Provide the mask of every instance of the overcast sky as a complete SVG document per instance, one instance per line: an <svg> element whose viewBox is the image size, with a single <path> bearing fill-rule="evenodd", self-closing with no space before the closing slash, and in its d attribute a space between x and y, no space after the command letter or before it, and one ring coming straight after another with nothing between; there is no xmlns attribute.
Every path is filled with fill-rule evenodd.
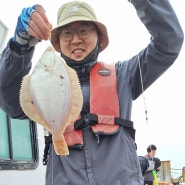
<svg viewBox="0 0 185 185"><path fill-rule="evenodd" d="M184 86L185 76L185 46L183 45L180 55L173 66L148 89L145 93L134 102L132 117L136 130L136 142L138 146L138 155L145 155L147 146L154 143L158 148L157 155L161 160L171 160L171 167L181 169L185 164L185 131L184 127L185 123L185 90ZM141 50L149 43L150 36L144 26L140 22L132 5L126 0L116 0L112 1L98 0L85 0L96 10L97 18L107 26L110 42L108 48L100 55L99 60L113 63L119 60L124 60L128 59L139 52ZM5 23L9 30L7 39L13 35L17 20L22 8L30 6L34 4L42 4L50 21L55 27L56 23L56 13L61 3L68 2L65 0L61 1L57 0L53 1L49 0L40 0L36 1L32 0L21 0L17 1L7 0L6 1L0 0L0 19ZM183 0L170 0L173 6L184 30L185 30L185 23L184 18L185 16ZM36 47L36 52L32 61L37 62L45 48L51 43L45 41ZM148 123L146 122L145 115L145 109L144 98L148 113Z"/></svg>

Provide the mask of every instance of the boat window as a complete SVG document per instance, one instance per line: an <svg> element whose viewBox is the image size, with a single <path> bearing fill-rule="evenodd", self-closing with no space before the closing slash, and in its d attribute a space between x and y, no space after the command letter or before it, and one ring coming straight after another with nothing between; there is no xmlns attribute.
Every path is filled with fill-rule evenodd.
<svg viewBox="0 0 185 185"><path fill-rule="evenodd" d="M1 127L0 132L0 168L1 170L6 169L32 169L37 167L38 163L38 148L37 133L37 129L36 124L28 119L21 120L15 119L13 119L7 116L5 112L0 109L0 123Z"/></svg>

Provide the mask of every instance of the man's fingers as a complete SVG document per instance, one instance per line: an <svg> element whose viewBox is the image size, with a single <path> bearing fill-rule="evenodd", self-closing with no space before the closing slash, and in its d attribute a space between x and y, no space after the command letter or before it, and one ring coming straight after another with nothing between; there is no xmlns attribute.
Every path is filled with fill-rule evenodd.
<svg viewBox="0 0 185 185"><path fill-rule="evenodd" d="M45 37L42 33L38 27L34 26L34 25L33 21L30 21L30 27L29 25L27 32L28 30L29 35L33 36L34 37L39 40L44 40L44 36Z"/></svg>
<svg viewBox="0 0 185 185"><path fill-rule="evenodd" d="M34 5L37 7L35 9L40 15L44 21L45 23L49 23L47 16L46 16L44 8L40 5Z"/></svg>
<svg viewBox="0 0 185 185"><path fill-rule="evenodd" d="M41 13L36 11L32 13L31 18L29 24L29 33L33 36L37 35L37 37L36 38L40 40L47 40L49 38L50 32L51 27L52 27L50 23L49 24L47 17L45 16L47 15L43 16L43 14L39 14ZM41 12L45 14L42 9L42 11ZM44 19L42 18L44 17ZM38 37L40 38L37 38Z"/></svg>
<svg viewBox="0 0 185 185"><path fill-rule="evenodd" d="M40 5L36 5L36 10L40 15L48 27L48 29L52 30L50 29L52 29L52 25L49 21L45 13L45 12L44 8Z"/></svg>

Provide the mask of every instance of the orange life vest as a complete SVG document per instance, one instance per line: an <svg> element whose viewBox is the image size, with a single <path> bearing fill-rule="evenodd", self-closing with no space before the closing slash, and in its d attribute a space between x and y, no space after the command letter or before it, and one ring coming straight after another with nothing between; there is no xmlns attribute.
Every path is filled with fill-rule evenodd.
<svg viewBox="0 0 185 185"><path fill-rule="evenodd" d="M102 134L109 134L117 132L119 128L119 124L115 124L115 117L119 118L119 105L117 89L117 82L116 77L115 66L111 64L106 64L99 62L95 64L91 70L90 75L90 116L95 115L97 119L97 123L94 124L96 125L91 126L92 130L95 134L101 133ZM74 123L67 127L64 133L64 135L66 142L69 147L77 145L83 145L82 129L77 129L77 131L74 127Z"/></svg>

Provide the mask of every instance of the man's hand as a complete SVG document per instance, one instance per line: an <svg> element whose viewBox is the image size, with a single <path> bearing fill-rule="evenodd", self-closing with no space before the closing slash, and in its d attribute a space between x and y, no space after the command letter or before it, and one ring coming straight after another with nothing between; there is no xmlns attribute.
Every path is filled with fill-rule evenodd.
<svg viewBox="0 0 185 185"><path fill-rule="evenodd" d="M34 6L27 8L23 8L21 15L18 18L17 24L13 39L12 40L12 48L15 52L19 54L23 54L27 52L28 51L40 41L43 40L48 40L50 36L50 31L52 27L51 23L49 23L48 19L45 13L45 11L41 5L34 5Z"/></svg>
<svg viewBox="0 0 185 185"><path fill-rule="evenodd" d="M45 11L42 6L38 5L34 5L36 11L33 12L30 17L29 22L29 27L27 29L28 33L32 36L39 40L48 40L50 36L50 31L52 27L51 23L49 23L48 18L46 16Z"/></svg>

